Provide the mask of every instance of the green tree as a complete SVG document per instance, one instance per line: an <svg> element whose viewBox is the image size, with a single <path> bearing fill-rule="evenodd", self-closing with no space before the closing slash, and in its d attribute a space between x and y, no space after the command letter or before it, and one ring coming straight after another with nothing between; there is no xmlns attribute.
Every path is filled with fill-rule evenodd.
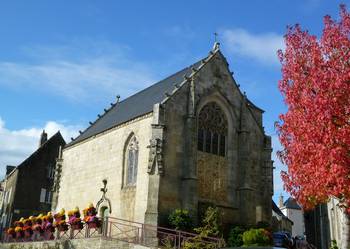
<svg viewBox="0 0 350 249"><path fill-rule="evenodd" d="M220 214L218 208L208 207L208 208L205 213L205 215L202 221L202 226L194 229L194 230L199 234L190 240L192 241L186 241L184 244L184 249L212 249L217 248L217 244L213 243L208 243L204 241L208 237L218 237L221 235L221 231L220 227L221 223ZM222 238L220 245L223 246L224 242Z"/></svg>

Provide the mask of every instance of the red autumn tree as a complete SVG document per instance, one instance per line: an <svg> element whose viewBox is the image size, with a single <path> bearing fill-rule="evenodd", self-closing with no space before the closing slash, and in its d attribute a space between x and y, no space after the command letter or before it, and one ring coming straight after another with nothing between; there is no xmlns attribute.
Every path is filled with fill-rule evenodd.
<svg viewBox="0 0 350 249"><path fill-rule="evenodd" d="M284 52L280 51L278 53L282 66L282 78L279 82L279 87L289 111L280 116L280 122L276 124L280 141L284 148L279 154L280 159L288 166L288 172L281 172L285 188L306 209L310 209L321 203L325 203L332 196L338 197L350 215L350 15L345 6L340 5L340 21L332 20L330 16L324 17L324 29L320 39L301 29L299 25L289 27L285 38L286 48Z"/></svg>

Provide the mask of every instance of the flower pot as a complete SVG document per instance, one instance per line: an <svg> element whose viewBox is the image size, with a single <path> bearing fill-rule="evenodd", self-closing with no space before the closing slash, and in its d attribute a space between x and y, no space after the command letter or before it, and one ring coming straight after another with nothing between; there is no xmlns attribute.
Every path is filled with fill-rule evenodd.
<svg viewBox="0 0 350 249"><path fill-rule="evenodd" d="M58 226L58 231L63 232L68 230L68 225L67 224L63 224Z"/></svg>
<svg viewBox="0 0 350 249"><path fill-rule="evenodd" d="M78 223L76 224L72 224L71 227L72 230L81 230L83 228L83 224L82 223Z"/></svg>
<svg viewBox="0 0 350 249"><path fill-rule="evenodd" d="M24 237L24 232L22 231L18 232L16 232L16 238L18 238L19 239Z"/></svg>
<svg viewBox="0 0 350 249"><path fill-rule="evenodd" d="M28 229L24 231L24 237L27 238L31 237L33 233L34 232L30 229Z"/></svg>
<svg viewBox="0 0 350 249"><path fill-rule="evenodd" d="M99 222L91 222L89 223L88 224L88 228L91 228L89 229L94 228L99 228L100 227Z"/></svg>

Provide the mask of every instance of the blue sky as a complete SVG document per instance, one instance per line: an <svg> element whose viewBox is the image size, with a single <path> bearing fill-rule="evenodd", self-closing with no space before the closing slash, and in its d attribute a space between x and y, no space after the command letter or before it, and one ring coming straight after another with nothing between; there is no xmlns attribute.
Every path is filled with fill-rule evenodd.
<svg viewBox="0 0 350 249"><path fill-rule="evenodd" d="M350 5L349 1L296 0L246 1L191 1L187 0L167 1L64 1L1 1L0 6L0 174L2 175L7 164L17 165L36 149L40 132L44 127L52 136L59 128L67 140L76 135L78 130L86 128L89 120L96 120L96 115L115 100L115 96L119 94L122 99L169 75L207 55L214 42L213 32L218 32L222 51L228 60L237 82L255 104L265 110L264 119L265 130L273 137L274 154L280 147L273 126L280 113L286 111L282 98L277 88L277 83L280 78L280 66L276 56L276 50L283 47L283 36L287 25L299 23L313 34L319 35L322 31L322 17L327 14L337 18L340 2ZM274 155L275 165L275 200L282 191L282 185L279 174L282 167Z"/></svg>

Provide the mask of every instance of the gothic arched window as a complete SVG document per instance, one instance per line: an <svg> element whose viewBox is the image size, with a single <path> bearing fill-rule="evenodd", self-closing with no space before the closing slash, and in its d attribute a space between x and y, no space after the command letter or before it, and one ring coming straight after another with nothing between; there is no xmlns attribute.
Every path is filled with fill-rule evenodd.
<svg viewBox="0 0 350 249"><path fill-rule="evenodd" d="M222 156L226 156L226 144L228 129L228 125L226 117L224 113L218 105L214 102L210 102L202 108L198 116L198 128L197 147L199 151L210 153Z"/></svg>
<svg viewBox="0 0 350 249"><path fill-rule="evenodd" d="M139 153L138 146L138 142L135 136L132 136L129 140L129 142L126 149L126 185L135 185L136 183L137 178L138 162L138 151Z"/></svg>

